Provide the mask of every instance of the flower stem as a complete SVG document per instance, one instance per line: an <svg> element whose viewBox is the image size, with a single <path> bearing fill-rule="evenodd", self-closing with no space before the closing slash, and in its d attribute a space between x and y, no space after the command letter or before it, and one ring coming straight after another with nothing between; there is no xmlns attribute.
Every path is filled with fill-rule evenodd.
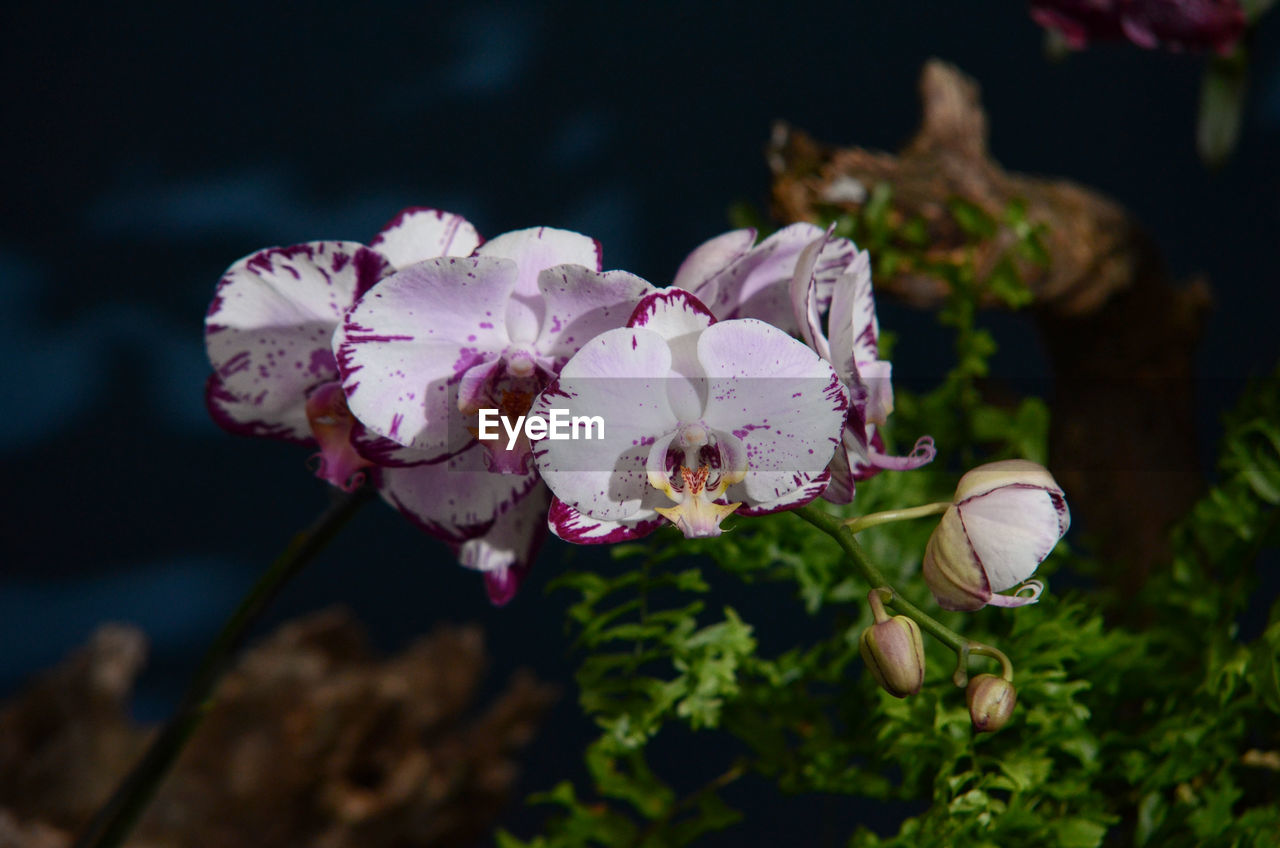
<svg viewBox="0 0 1280 848"><path fill-rule="evenodd" d="M295 536L288 546L255 583L225 623L206 653L177 710L76 841L74 848L114 848L125 840L187 742L213 704L212 695L215 686L232 661L246 634L260 619L264 611L286 583L303 569L327 544L373 493L372 487L363 487L350 494L337 493L326 511L308 528Z"/></svg>
<svg viewBox="0 0 1280 848"><path fill-rule="evenodd" d="M863 579L877 591L880 600L900 614L906 615L917 623L920 628L952 649L958 656L958 665L952 681L958 686L966 686L968 660L971 653L1000 659L1005 678L1012 680L1012 666L1005 655L996 648L972 641L950 629L906 599L888 583L883 574L858 543L851 528L845 522L811 503L791 511L796 515L829 535L839 544ZM938 503L928 507L944 506Z"/></svg>
<svg viewBox="0 0 1280 848"><path fill-rule="evenodd" d="M954 504L950 502L939 502L909 508L877 512L844 520L843 524L854 534L874 526L887 523L943 513Z"/></svg>

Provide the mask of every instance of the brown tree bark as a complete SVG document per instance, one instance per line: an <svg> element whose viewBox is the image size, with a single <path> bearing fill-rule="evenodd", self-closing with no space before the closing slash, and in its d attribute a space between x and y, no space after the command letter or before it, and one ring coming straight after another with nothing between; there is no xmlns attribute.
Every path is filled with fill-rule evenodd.
<svg viewBox="0 0 1280 848"><path fill-rule="evenodd" d="M1018 268L1035 297L1029 312L1045 340L1052 368L1051 467L1099 552L1121 567L1112 577L1120 590L1137 589L1153 565L1168 558L1167 528L1189 508L1203 486L1195 451L1193 353L1211 297L1204 281L1176 287L1150 239L1121 205L1097 192L1069 181L1006 172L989 155L987 122L976 83L951 66L936 60L926 63L919 83L924 115L918 132L898 155L821 144L800 131L779 124L769 150L775 215L784 222L812 220L832 211L856 212L877 183L892 187L892 215L899 221L923 219L929 234L927 255L941 256L972 248L948 208L955 197L979 207L998 222L1012 201L1025 203L1028 221L1046 226L1044 241L1050 260L1046 267L1025 263ZM936 308L947 297L947 281L910 269L874 281L877 289L919 308ZM975 264L980 282L1015 242L1017 236L1002 224L993 236L976 246Z"/></svg>

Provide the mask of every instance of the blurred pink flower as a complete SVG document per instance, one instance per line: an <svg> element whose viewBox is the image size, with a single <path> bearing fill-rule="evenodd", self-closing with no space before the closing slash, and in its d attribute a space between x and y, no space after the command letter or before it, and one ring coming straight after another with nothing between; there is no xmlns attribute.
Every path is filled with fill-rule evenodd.
<svg viewBox="0 0 1280 848"><path fill-rule="evenodd" d="M1238 0L1032 0L1030 14L1037 24L1059 33L1070 48L1081 49L1090 41L1127 40L1146 49L1161 47L1175 52L1211 49L1223 54L1229 53L1237 44L1245 29L1244 13Z"/></svg>

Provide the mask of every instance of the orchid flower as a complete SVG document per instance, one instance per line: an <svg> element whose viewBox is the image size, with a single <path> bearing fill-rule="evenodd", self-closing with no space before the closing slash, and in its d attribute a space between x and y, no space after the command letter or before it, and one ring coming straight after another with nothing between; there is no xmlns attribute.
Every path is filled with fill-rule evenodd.
<svg viewBox="0 0 1280 848"><path fill-rule="evenodd" d="M772 324L794 336L799 335L800 328L795 322L789 296L790 283L801 252L823 234L822 228L806 223L798 223L782 228L755 245L756 231L750 228L731 231L709 240L691 252L678 269L672 285L690 292L705 304L717 319L757 318ZM834 280L854 261L857 250L847 239L826 241L814 265L819 306L824 308L830 300Z"/></svg>
<svg viewBox="0 0 1280 848"><path fill-rule="evenodd" d="M535 396L583 344L602 331L620 326L652 286L625 272L600 272L600 248L594 240L574 232L541 228L508 233L485 243L470 256L433 259L407 267L381 281L350 311L333 341L348 403L364 430L357 447L380 466L377 477L382 495L421 528L452 545L463 565L484 572L491 600L500 605L510 599L529 568L545 532L549 494L529 462L529 442L522 432L516 440L479 441L475 415L482 409L495 409L510 423L527 414Z"/></svg>
<svg viewBox="0 0 1280 848"><path fill-rule="evenodd" d="M540 228L507 233L484 244L470 257L431 259L402 270L382 282L354 307L333 340L350 409L369 431L416 452L418 461L440 461L477 444L473 417L481 408L494 408L511 421L528 412L532 400L582 345L600 332L620 326L651 286L639 278L621 271L600 273L600 248L593 239L569 231ZM490 469L501 473L529 474L527 440L507 449L503 439L484 442Z"/></svg>
<svg viewBox="0 0 1280 848"><path fill-rule="evenodd" d="M232 433L281 439L319 448L317 475L348 492L360 484L369 460L357 453L351 438L358 426L347 410L331 345L332 334L355 299L397 266L433 256L468 254L480 243L474 228L460 216L422 207L403 210L367 247L354 242L322 241L260 251L235 262L222 277L206 318L205 341L214 372L206 386L206 401L214 421Z"/></svg>
<svg viewBox="0 0 1280 848"><path fill-rule="evenodd" d="M823 497L833 503L848 503L853 499L856 481L869 478L883 469L902 470L915 469L931 461L937 453L931 437L923 435L905 458L885 455L883 439L877 428L884 426L893 408L890 362L878 358L878 325L871 283L869 254L865 251L857 251L853 260L831 285L826 333L821 326L822 292L828 271L823 262L833 244L848 240L833 238L830 229L810 242L800 254L790 285L790 296L796 322L806 343L833 366L852 397L851 407L841 442L831 464L831 483Z"/></svg>
<svg viewBox="0 0 1280 848"><path fill-rule="evenodd" d="M549 497L544 488L535 493L533 475L509 479L506 491L491 489L491 475L479 466L476 454L442 465L423 465L425 458L369 432L350 413L339 380L331 339L345 312L380 279L397 269L435 256L468 256L482 241L473 226L458 215L414 207L399 214L367 247L349 242L320 242L262 251L233 264L221 282L207 321L206 340L215 371L206 390L213 419L232 432L277 438L320 447L318 476L348 491L360 485L368 472L381 496L426 531L449 544L463 565L483 572L491 600L500 604L511 599L546 532L545 518Z"/></svg>
<svg viewBox="0 0 1280 848"><path fill-rule="evenodd" d="M560 538L579 543L613 542L642 536L669 520L688 537L719 536L722 520L730 514L757 515L799 506L818 496L828 483L828 465L848 409L848 397L833 369L808 348L774 326L755 319L717 321L706 306L687 291L671 288L644 297L625 326L592 338L562 369L559 378L534 401L533 412L546 418L561 409L566 416L601 417L603 437L584 440L539 439L534 448L535 464L555 496L550 513L550 527Z"/></svg>

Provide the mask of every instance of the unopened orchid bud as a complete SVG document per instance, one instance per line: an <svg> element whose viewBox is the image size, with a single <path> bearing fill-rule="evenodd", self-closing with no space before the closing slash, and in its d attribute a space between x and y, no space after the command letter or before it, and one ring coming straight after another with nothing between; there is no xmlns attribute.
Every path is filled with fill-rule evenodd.
<svg viewBox="0 0 1280 848"><path fill-rule="evenodd" d="M1008 460L981 465L965 474L960 480L953 500L927 544L921 571L940 607L952 610L976 610L987 604L1014 608L1037 601L1044 585L1029 578L1070 526L1070 515L1063 491L1044 467L1025 460ZM1016 586L1020 589L1013 595L996 594Z"/></svg>
<svg viewBox="0 0 1280 848"><path fill-rule="evenodd" d="M984 673L971 678L966 691L966 698L973 727L976 732L992 732L1002 729L1008 722L1016 705L1017 695L1016 690L1011 682L992 674Z"/></svg>
<svg viewBox="0 0 1280 848"><path fill-rule="evenodd" d="M862 632L859 642L859 651L867 667L881 687L895 697L901 698L918 693L923 685L925 661L921 631L915 621L905 616L888 617L884 612L878 595L874 590L870 597L876 622Z"/></svg>

